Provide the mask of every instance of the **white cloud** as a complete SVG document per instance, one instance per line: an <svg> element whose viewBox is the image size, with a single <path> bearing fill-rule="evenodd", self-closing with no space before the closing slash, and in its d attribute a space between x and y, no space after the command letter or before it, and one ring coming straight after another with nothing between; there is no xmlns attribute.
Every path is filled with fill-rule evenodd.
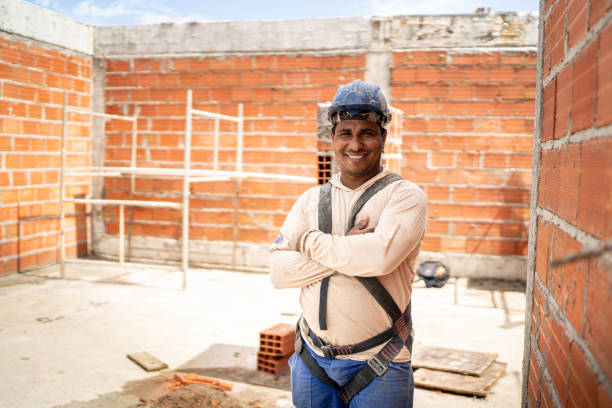
<svg viewBox="0 0 612 408"><path fill-rule="evenodd" d="M34 3L39 5L43 7L47 7L47 8L51 5L51 1L49 0L34 0Z"/></svg>
<svg viewBox="0 0 612 408"><path fill-rule="evenodd" d="M474 13L477 8L491 6L492 1L472 0L437 0L433 1L415 0L372 0L369 5L371 15L384 16L392 15L431 14L449 14Z"/></svg>
<svg viewBox="0 0 612 408"><path fill-rule="evenodd" d="M182 14L174 9L163 5L153 1L131 0L118 0L104 4L101 0L84 0L79 3L69 12L71 16L79 20L98 25L119 24L147 24L167 22L181 22L204 21L208 19L204 16L200 15L191 15ZM48 0L37 0L40 1L50 1Z"/></svg>

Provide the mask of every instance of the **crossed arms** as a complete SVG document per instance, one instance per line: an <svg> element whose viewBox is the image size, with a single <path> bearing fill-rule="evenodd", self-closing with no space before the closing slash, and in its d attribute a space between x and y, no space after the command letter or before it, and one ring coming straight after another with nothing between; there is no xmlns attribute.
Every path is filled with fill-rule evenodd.
<svg viewBox="0 0 612 408"><path fill-rule="evenodd" d="M308 286L336 273L341 273L346 275L368 277L385 275L394 271L403 260L420 244L424 234L427 204L424 193L419 189L401 182L389 188L394 188L389 201L384 208L374 229L351 230L354 234L343 236L326 234L307 225L308 216L305 212L305 203L312 191L306 193L300 197L289 213L278 238L270 252L270 266L272 283L276 289ZM364 220L358 216L357 221Z"/></svg>

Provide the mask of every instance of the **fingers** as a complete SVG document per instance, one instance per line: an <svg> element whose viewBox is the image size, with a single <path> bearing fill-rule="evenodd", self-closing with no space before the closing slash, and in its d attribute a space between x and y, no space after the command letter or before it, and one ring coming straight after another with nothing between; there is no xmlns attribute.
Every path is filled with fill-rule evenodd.
<svg viewBox="0 0 612 408"><path fill-rule="evenodd" d="M367 217L365 217L356 224L355 227L357 227L357 229L364 229L367 225L369 221L369 218Z"/></svg>
<svg viewBox="0 0 612 408"><path fill-rule="evenodd" d="M353 228L347 233L347 237L349 235L363 234L371 232L372 232L376 229L373 227L367 228L367 225L369 221L369 217L365 217L365 218L357 222Z"/></svg>

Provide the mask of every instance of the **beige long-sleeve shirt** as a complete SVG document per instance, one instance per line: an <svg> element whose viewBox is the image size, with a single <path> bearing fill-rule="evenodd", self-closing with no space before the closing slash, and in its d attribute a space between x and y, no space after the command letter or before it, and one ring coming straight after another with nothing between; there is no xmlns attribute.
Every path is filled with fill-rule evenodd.
<svg viewBox="0 0 612 408"><path fill-rule="evenodd" d="M389 292L401 310L405 309L410 301L415 272L414 265L424 236L427 204L425 195L419 187L409 181L401 180L390 184L369 199L357 215L355 223L369 217L368 227L375 227L375 232L344 237L352 207L364 191L376 181L391 172L385 170L352 191L341 183L339 174L334 175L330 181L332 185L332 234L326 234L318 230L318 217L319 187L310 188L295 203L270 251L271 281L276 288L301 287L300 301L304 317L313 331L327 342L336 345L348 345L356 343L378 334L391 326L391 320L383 309L354 276L377 277ZM327 330L321 330L318 321L320 281L330 275L327 311ZM364 352L335 358L366 361L381 349L382 345ZM404 348L394 361L399 362L410 361L410 353ZM304 336L310 347L319 355L324 356L311 342L308 337ZM301 252L296 251L297 243L301 239Z"/></svg>

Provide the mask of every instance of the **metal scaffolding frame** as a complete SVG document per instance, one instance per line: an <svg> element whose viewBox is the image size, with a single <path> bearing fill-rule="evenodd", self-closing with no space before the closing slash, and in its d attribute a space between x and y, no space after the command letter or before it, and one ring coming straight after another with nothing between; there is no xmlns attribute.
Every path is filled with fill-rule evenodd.
<svg viewBox="0 0 612 408"><path fill-rule="evenodd" d="M192 89L187 91L184 163L183 169L175 168L137 168L136 163L137 131L137 116L125 116L101 113L67 106L67 91L64 95L61 152L60 190L60 270L61 278L65 278L66 251L65 246L65 214L64 203L72 203L102 205L119 205L119 263L124 265L124 206L133 207L172 208L182 211L182 255L183 289L186 289L189 259L189 203L191 183L236 180L238 192L241 181L248 178L281 180L305 183L316 183L316 178L275 174L269 174L243 171L243 141L244 127L243 104L238 104L238 117L193 109ZM101 167L73 168L71 172L66 172L65 163L66 149L67 117L69 112L88 115L105 119L118 119L132 122L132 138L130 167ZM125 176L130 175L130 198L135 190L135 176L153 176L182 177L183 183L182 202L129 200L92 198L65 198L65 178L75 176ZM213 170L191 169L192 125L193 115L214 120ZM219 171L219 146L220 120L227 120L237 123L236 171ZM234 225L234 244L236 244L236 225Z"/></svg>

